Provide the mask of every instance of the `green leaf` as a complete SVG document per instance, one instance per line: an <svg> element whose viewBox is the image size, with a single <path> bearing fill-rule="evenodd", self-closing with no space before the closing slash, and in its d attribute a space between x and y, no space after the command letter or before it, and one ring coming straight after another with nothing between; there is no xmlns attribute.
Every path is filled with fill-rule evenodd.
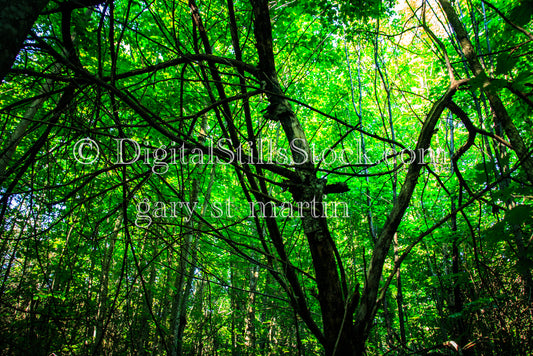
<svg viewBox="0 0 533 356"><path fill-rule="evenodd" d="M533 73L525 71L521 72L520 72L512 84L513 88L514 88L521 91L526 91L527 89L526 85L533 85Z"/></svg>
<svg viewBox="0 0 533 356"><path fill-rule="evenodd" d="M505 53L501 53L497 58L497 62L496 73L501 75L506 74L517 64L518 60L518 58L510 56L509 54Z"/></svg>
<svg viewBox="0 0 533 356"><path fill-rule="evenodd" d="M529 259L522 259L515 264L514 267L518 273L523 274L533 270L533 261Z"/></svg>
<svg viewBox="0 0 533 356"><path fill-rule="evenodd" d="M489 85L485 88L495 91L496 91L500 90L506 87L508 83L506 80L502 79L494 79L496 80L491 80Z"/></svg>
<svg viewBox="0 0 533 356"><path fill-rule="evenodd" d="M533 7L530 1L524 1L519 5L515 7L511 10L510 16L510 20L515 24L519 26L523 26L527 24L531 19L532 14L533 16Z"/></svg>
<svg viewBox="0 0 533 356"><path fill-rule="evenodd" d="M504 221L500 221L494 225L489 229L486 232L486 237L487 241L493 244L495 244L505 239L507 236L505 232L505 223Z"/></svg>
<svg viewBox="0 0 533 356"><path fill-rule="evenodd" d="M473 78L469 81L470 86L472 90L481 89L487 78L485 74L481 74Z"/></svg>
<svg viewBox="0 0 533 356"><path fill-rule="evenodd" d="M532 219L533 213L533 207L525 205L520 205L507 212L505 216L505 221L512 225L520 225L525 222Z"/></svg>

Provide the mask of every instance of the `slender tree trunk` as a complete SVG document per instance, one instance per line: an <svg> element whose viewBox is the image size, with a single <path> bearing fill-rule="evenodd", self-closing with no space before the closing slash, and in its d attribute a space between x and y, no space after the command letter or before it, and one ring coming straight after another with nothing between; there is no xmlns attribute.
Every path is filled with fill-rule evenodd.
<svg viewBox="0 0 533 356"><path fill-rule="evenodd" d="M109 305L108 295L109 291L109 284L116 240L121 228L122 221L122 217L121 215L117 217L113 231L104 243L105 249L104 258L102 262L102 268L99 279L100 283L100 290L98 294L98 309L96 317L96 324L94 336L94 347L98 347L98 349L93 349L92 354L94 355L102 352L104 335L105 323L109 313L108 309Z"/></svg>
<svg viewBox="0 0 533 356"><path fill-rule="evenodd" d="M181 354L183 332L186 322L186 316L181 306L186 304L184 300L188 297L189 291L184 288L187 285L188 275L194 273L195 266L192 266L191 254L192 254L194 231L193 233L194 223L192 216L186 227L187 231L180 246L180 250L179 269L177 273L175 285L176 290L173 305L173 331L172 356L177 356ZM197 178L194 178L192 182L190 201L191 206L195 206L198 201L198 197L199 183Z"/></svg>
<svg viewBox="0 0 533 356"><path fill-rule="evenodd" d="M243 288L239 286L239 275L238 277L239 270L234 262L230 262L230 280L232 288L229 291L231 310L231 345L232 343L231 351L233 356L239 356L243 354L242 349L242 339L243 331L242 322L243 320L242 315L246 312L242 309L244 304L239 295L238 289Z"/></svg>
<svg viewBox="0 0 533 356"><path fill-rule="evenodd" d="M206 283L203 279L197 281L194 297L195 302L195 306L193 311L195 315L199 315L204 314L204 291ZM204 346L203 340L204 338L205 320L201 320L196 330L195 341L194 343L195 347L195 352L192 354L198 355L202 355Z"/></svg>
<svg viewBox="0 0 533 356"><path fill-rule="evenodd" d="M450 218L453 243L452 244L452 280L453 282L452 293L449 293L451 301L450 306L450 311L453 316L453 324L451 328L453 333L452 338L462 346L464 345L464 322L461 314L463 309L462 295L459 274L459 263L460 259L459 254L457 231L457 215L455 214ZM453 121L450 119L450 157L453 157L455 153L455 142ZM454 211L456 207L455 196L453 192L450 198L451 202L450 211ZM453 162L450 166L450 173L454 175L454 165Z"/></svg>
<svg viewBox="0 0 533 356"><path fill-rule="evenodd" d="M137 325L137 336L135 340L136 346L136 355L148 355L150 348L149 343L151 330L150 329L150 310L153 305L153 295L152 290L155 282L156 274L156 263L151 262L148 281L146 284L146 296L142 296L140 299L139 304L141 304Z"/></svg>
<svg viewBox="0 0 533 356"><path fill-rule="evenodd" d="M198 235L203 223L199 222L195 231L194 226L194 221L191 216L188 227L190 230L185 237L185 243L181 249L182 253L180 256L180 273L177 277L176 286L176 296L174 301L176 310L174 316L174 331L173 356L182 355L183 337L187 320L187 303L191 292L191 288L193 283L195 270L197 266L197 259ZM211 171L209 183L206 191L203 205L200 213L200 217L204 215L209 203L217 165L213 165ZM190 201L192 207L198 202L199 186L199 181L195 177L192 182L192 189ZM206 137L207 117L208 116L204 115L201 124L199 142L203 143Z"/></svg>
<svg viewBox="0 0 533 356"><path fill-rule="evenodd" d="M453 336L457 342L460 346L464 346L466 340L464 320L462 315L463 307L463 300L459 274L460 272L460 260L458 242L459 241L455 240L452 245L452 273L454 277L453 279L453 292L452 296L453 302L451 305L451 312L456 315L453 328L454 332Z"/></svg>
<svg viewBox="0 0 533 356"><path fill-rule="evenodd" d="M374 83L374 91L378 108L383 120L385 120L385 117L381 109L378 92L377 77L379 76L381 82L386 93L386 103L389 125L391 132L391 139L395 142L395 132L392 118L392 114L390 96L390 91L386 69L386 67L382 68L380 61L379 50L379 28L380 23L378 18L376 29L376 34L374 44L374 60L376 73ZM392 327L392 321L391 314L389 310L388 299L385 297L383 301L383 311L387 333L387 346L392 349L394 342L394 337ZM394 171L391 183L392 183L393 203L395 205L397 198L397 173ZM397 165L396 157L393 158L393 169L395 169ZM391 146L393 152L395 152L396 147L394 143ZM375 245L377 236L373 235L373 242ZM397 234L394 235L397 239Z"/></svg>
<svg viewBox="0 0 533 356"><path fill-rule="evenodd" d="M407 345L406 335L405 320L403 304L403 298L401 276L401 271L398 267L396 274L396 278L397 294L396 298L398 310L398 314L400 331L400 340L403 345ZM397 262L399 257L398 254L398 243L397 232L394 236L394 257L395 263Z"/></svg>
<svg viewBox="0 0 533 356"><path fill-rule="evenodd" d="M246 353L250 355L255 355L255 346L256 342L255 333L255 297L259 271L256 265L251 265L249 269L249 289L247 305L247 310L245 322L245 341Z"/></svg>

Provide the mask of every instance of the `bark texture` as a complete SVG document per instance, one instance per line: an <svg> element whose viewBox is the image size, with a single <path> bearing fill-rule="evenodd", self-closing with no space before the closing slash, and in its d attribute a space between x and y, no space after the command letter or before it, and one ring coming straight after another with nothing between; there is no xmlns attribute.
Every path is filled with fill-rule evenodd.
<svg viewBox="0 0 533 356"><path fill-rule="evenodd" d="M298 178L292 184L290 190L295 201L305 204L309 204L309 209L304 210L302 216L302 224L312 256L323 323L324 338L323 342L327 355L351 355L354 351L352 340L353 331L352 316L350 310L348 293L340 260L336 256L336 252L323 210L322 199L324 192L325 184L317 178L310 148L303 129L297 117L286 99L278 81L274 58L272 31L267 0L251 0L254 11L254 31L259 59L260 80L264 83L264 87L270 104L267 110L267 116L271 120L280 122L287 140L291 145L291 152Z"/></svg>
<svg viewBox="0 0 533 356"><path fill-rule="evenodd" d="M15 1L9 0L0 0L0 38L3 38L0 42L0 81L4 79L5 75L9 72L22 46L39 14L46 6L49 0L19 0Z"/></svg>
<svg viewBox="0 0 533 356"><path fill-rule="evenodd" d="M503 103L491 84L491 80L485 72L480 62L473 46L464 27L450 1L446 0L439 0L450 24L456 34L459 43L463 53L475 77L482 80L482 90L486 95L489 101L491 109L494 115L494 119L496 124L502 127L519 159L523 161L523 168L528 178L529 182L533 184L533 159L530 152L520 134L509 115Z"/></svg>

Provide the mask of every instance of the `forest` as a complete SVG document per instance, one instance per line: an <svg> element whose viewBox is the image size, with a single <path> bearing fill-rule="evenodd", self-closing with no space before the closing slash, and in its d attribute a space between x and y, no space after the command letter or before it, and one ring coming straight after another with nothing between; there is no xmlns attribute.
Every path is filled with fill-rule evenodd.
<svg viewBox="0 0 533 356"><path fill-rule="evenodd" d="M0 355L326 355L532 355L533 346L533 0L0 0Z"/></svg>

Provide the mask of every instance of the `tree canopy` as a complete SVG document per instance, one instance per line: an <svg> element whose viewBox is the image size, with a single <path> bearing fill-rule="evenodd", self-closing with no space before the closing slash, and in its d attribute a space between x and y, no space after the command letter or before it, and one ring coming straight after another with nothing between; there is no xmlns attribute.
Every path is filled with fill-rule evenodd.
<svg viewBox="0 0 533 356"><path fill-rule="evenodd" d="M0 48L0 129L0 351L7 355L162 355L430 355L476 355L529 354L533 351L533 60L533 3L519 0L365 0L304 2L281 0L88 0L20 1L16 3L0 2L0 33L6 39Z"/></svg>

